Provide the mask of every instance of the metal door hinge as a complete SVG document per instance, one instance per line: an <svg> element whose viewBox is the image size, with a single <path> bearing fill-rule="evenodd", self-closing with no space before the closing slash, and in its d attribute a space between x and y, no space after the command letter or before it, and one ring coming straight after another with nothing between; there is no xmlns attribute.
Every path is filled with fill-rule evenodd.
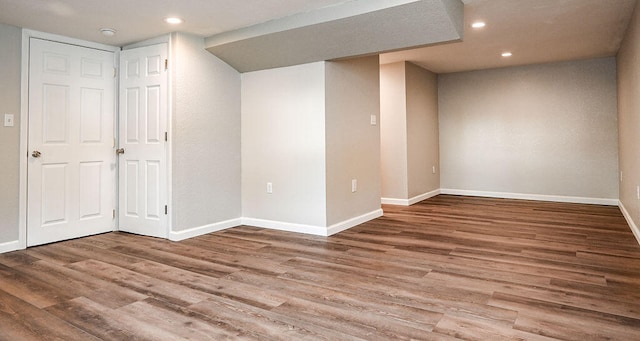
<svg viewBox="0 0 640 341"><path fill-rule="evenodd" d="M114 73L113 71L113 77L116 78L117 76L117 68L114 67L113 69Z"/></svg>
<svg viewBox="0 0 640 341"><path fill-rule="evenodd" d="M168 70L168 59L165 59L165 71Z"/></svg>
<svg viewBox="0 0 640 341"><path fill-rule="evenodd" d="M169 214L168 213L168 207L169 206L165 205L164 210L165 215Z"/></svg>
<svg viewBox="0 0 640 341"><path fill-rule="evenodd" d="M168 132L166 132L165 131L164 136L165 141L168 141Z"/></svg>
<svg viewBox="0 0 640 341"><path fill-rule="evenodd" d="M112 218L115 219L116 215L116 211L117 210L113 209L112 214Z"/></svg>

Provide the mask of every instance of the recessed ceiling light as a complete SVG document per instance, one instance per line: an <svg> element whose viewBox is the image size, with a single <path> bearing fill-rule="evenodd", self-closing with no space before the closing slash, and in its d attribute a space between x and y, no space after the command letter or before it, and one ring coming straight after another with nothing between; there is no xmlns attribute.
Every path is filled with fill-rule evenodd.
<svg viewBox="0 0 640 341"><path fill-rule="evenodd" d="M471 26L474 28L482 28L486 26L486 23L484 22L474 22Z"/></svg>
<svg viewBox="0 0 640 341"><path fill-rule="evenodd" d="M510 52L504 52L500 55L503 57L511 57L513 54Z"/></svg>
<svg viewBox="0 0 640 341"><path fill-rule="evenodd" d="M164 19L165 21L166 22L170 24L179 24L183 22L184 21L180 18L176 17L168 17Z"/></svg>
<svg viewBox="0 0 640 341"><path fill-rule="evenodd" d="M111 28L103 28L99 30L104 36L111 37L115 35L116 32L117 31Z"/></svg>

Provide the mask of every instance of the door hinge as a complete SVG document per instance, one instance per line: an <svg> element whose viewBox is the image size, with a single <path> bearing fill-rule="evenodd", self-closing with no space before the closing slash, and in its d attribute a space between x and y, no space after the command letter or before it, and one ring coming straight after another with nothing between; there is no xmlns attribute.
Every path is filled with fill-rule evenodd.
<svg viewBox="0 0 640 341"><path fill-rule="evenodd" d="M112 218L115 219L116 215L116 211L117 210L113 209L112 214Z"/></svg>
<svg viewBox="0 0 640 341"><path fill-rule="evenodd" d="M165 59L165 71L168 70L168 59Z"/></svg>
<svg viewBox="0 0 640 341"><path fill-rule="evenodd" d="M114 67L113 69L114 73L113 71L113 77L116 78L117 76L117 68Z"/></svg>
<svg viewBox="0 0 640 341"><path fill-rule="evenodd" d="M164 134L164 138L165 142L168 141L168 132L165 132Z"/></svg>
<svg viewBox="0 0 640 341"><path fill-rule="evenodd" d="M164 207L164 212L166 216L168 213L168 207L166 204Z"/></svg>
<svg viewBox="0 0 640 341"><path fill-rule="evenodd" d="M116 138L114 138L113 141L113 146L115 149L116 145Z"/></svg>

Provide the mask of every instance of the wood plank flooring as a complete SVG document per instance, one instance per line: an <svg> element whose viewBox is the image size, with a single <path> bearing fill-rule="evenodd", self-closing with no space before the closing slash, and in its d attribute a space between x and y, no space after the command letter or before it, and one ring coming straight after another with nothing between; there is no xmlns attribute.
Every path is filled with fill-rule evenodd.
<svg viewBox="0 0 640 341"><path fill-rule="evenodd" d="M409 207L384 206L385 216L327 238L243 226L177 243L122 233L111 233L58 243L0 255L0 340L423 340L640 340L640 248L617 207L449 196L442 195Z"/></svg>

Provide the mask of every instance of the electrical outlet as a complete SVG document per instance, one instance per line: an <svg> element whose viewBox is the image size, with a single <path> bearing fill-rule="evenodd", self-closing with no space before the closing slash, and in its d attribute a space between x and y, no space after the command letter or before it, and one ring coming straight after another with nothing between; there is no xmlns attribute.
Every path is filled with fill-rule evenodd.
<svg viewBox="0 0 640 341"><path fill-rule="evenodd" d="M267 182L266 186L266 190L268 194L272 194L273 192L273 186L271 182Z"/></svg>
<svg viewBox="0 0 640 341"><path fill-rule="evenodd" d="M355 193L357 190L357 179L353 179L351 183L351 189L352 193Z"/></svg>
<svg viewBox="0 0 640 341"><path fill-rule="evenodd" d="M370 124L373 126L377 125L377 116L375 115L371 115L370 118Z"/></svg>
<svg viewBox="0 0 640 341"><path fill-rule="evenodd" d="M12 114L5 114L4 117L4 126L7 127L13 127L14 125L14 115Z"/></svg>
<svg viewBox="0 0 640 341"><path fill-rule="evenodd" d="M436 166L432 166L432 174L436 174Z"/></svg>

